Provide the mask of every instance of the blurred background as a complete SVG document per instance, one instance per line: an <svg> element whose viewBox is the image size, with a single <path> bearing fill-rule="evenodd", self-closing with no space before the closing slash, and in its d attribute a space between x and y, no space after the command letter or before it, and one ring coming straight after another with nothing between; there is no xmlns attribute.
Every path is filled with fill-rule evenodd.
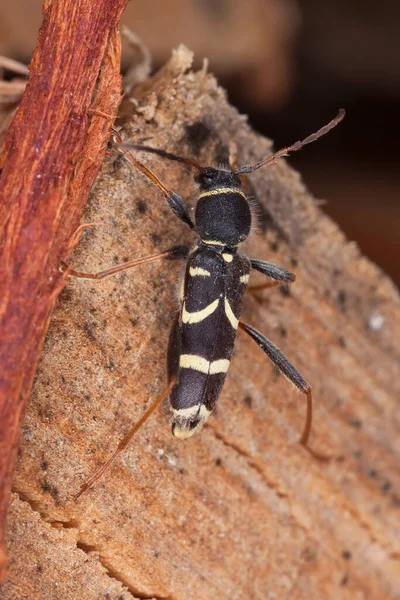
<svg viewBox="0 0 400 600"><path fill-rule="evenodd" d="M195 52L198 68L207 56L211 70L227 90L230 100L240 111L249 115L249 120L255 129L274 140L276 149L308 135L333 118L341 106L347 110L347 118L334 132L301 152L292 155L290 162L299 171L310 190L321 201L322 209L336 220L349 238L356 241L364 253L381 266L400 285L400 129L399 125L400 99L400 3L396 0L382 0L378 3L371 0L314 0L136 0L129 4L122 22L138 34L151 53L155 70L169 58L172 48L183 42ZM28 64L41 21L42 0L0 0L0 53ZM3 78L10 83L16 75L3 68ZM123 59L125 68L129 65L129 45Z"/></svg>

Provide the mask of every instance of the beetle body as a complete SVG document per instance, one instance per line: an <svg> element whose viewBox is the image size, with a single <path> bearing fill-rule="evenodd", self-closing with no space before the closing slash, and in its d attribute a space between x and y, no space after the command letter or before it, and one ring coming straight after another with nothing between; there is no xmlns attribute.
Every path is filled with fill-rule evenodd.
<svg viewBox="0 0 400 600"><path fill-rule="evenodd" d="M95 274L77 272L64 264L61 269L71 276L94 279L100 279L140 264L163 258L168 259L187 257L180 297L180 311L171 331L168 353L168 365L169 381L167 386L123 439L113 454L81 488L75 496L75 500L98 479L107 467L126 446L136 431L149 417L162 400L169 394L172 413L172 431L175 437L183 439L188 438L201 428L215 406L221 392L231 360L238 326L247 333L265 353L273 363L307 398L307 416L300 443L314 454L307 446L312 420L312 402L311 387L278 348L262 334L251 326L240 321L242 307L251 269L255 269L270 278L270 282L261 287L292 283L296 277L284 268L261 260L249 258L238 249L248 236L251 228L251 210L243 188L240 176L250 173L316 140L337 125L345 117L342 109L335 119L310 136L267 157L254 165L245 165L236 169L219 169L212 167L203 167L194 161L152 148L123 143L118 133L119 149L139 171L145 175L161 190L172 212L199 235L197 244L190 254L187 246L178 246L157 254L125 263ZM200 189L195 210L195 224L191 219L183 200L178 194L166 188L154 173L127 151L133 148L154 152L167 158L188 164L199 171L194 178Z"/></svg>
<svg viewBox="0 0 400 600"><path fill-rule="evenodd" d="M238 246L249 234L251 223L251 212L239 178L231 172L207 167L195 179L201 185L195 212L196 231L200 236L199 242L189 256L180 293L180 314L172 332L169 353L174 355L170 360L169 375L176 377L176 383L170 395L170 400L173 416L172 432L176 437L187 438L194 434L208 418L220 395L231 360L245 292L249 278L250 260L238 250Z"/></svg>

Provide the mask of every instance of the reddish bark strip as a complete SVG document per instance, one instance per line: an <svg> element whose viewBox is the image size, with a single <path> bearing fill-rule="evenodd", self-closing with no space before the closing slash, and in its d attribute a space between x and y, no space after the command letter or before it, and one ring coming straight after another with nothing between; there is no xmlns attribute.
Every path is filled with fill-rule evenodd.
<svg viewBox="0 0 400 600"><path fill-rule="evenodd" d="M67 250L69 239L78 225L87 196L103 157L112 121L103 115L116 115L120 97L120 82L119 67L120 49L117 25L127 0L55 0L45 3L44 18L30 68L30 77L27 88L6 139L0 195L0 501L0 582L5 573L4 526L21 423L52 310L63 283L58 267Z"/></svg>

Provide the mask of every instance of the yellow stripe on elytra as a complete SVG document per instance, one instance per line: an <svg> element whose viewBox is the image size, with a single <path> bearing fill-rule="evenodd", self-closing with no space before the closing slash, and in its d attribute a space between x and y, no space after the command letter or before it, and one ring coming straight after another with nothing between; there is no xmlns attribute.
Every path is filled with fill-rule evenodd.
<svg viewBox="0 0 400 600"><path fill-rule="evenodd" d="M189 272L190 275L193 276L202 276L207 277L211 276L211 272L200 267L190 267Z"/></svg>
<svg viewBox="0 0 400 600"><path fill-rule="evenodd" d="M228 369L229 369L230 361L227 359L218 359L220 360L213 361L210 365L209 374L227 373Z"/></svg>
<svg viewBox="0 0 400 600"><path fill-rule="evenodd" d="M246 284L247 284L249 280L249 274L245 274L240 277L240 282Z"/></svg>
<svg viewBox="0 0 400 600"><path fill-rule="evenodd" d="M184 324L189 324L198 323L202 321L215 312L217 308L219 303L219 299L217 299L203 309L199 311L191 312L186 311L186 305L184 304L182 312L182 320Z"/></svg>
<svg viewBox="0 0 400 600"><path fill-rule="evenodd" d="M229 359L221 359L211 362L200 356L187 354L182 354L180 357L179 367L182 368L192 369L203 373L213 375L211 374L227 373L230 363Z"/></svg>
<svg viewBox="0 0 400 600"><path fill-rule="evenodd" d="M239 188L217 188L215 189L203 192L198 196L198 200L199 199L210 196L223 194L236 193L240 195L245 199L246 199L246 197L243 191Z"/></svg>
<svg viewBox="0 0 400 600"><path fill-rule="evenodd" d="M234 314L230 305L229 301L225 297L225 313L228 319L232 326L235 330L238 328L239 321Z"/></svg>
<svg viewBox="0 0 400 600"><path fill-rule="evenodd" d="M204 358L198 355L182 354L180 357L179 367L183 368L192 369L203 373L208 374L210 365L210 362Z"/></svg>

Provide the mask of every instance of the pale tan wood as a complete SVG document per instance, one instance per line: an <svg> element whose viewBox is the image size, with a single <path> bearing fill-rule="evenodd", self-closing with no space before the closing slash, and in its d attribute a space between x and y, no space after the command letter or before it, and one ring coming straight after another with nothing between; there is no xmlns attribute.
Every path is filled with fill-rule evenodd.
<svg viewBox="0 0 400 600"><path fill-rule="evenodd" d="M239 332L235 356L217 409L202 433L184 443L171 437L166 407L153 416L108 474L75 505L69 498L107 455L166 382L165 360L168 331L176 310L180 270L178 262L155 263L97 282L70 279L55 312L26 419L14 491L18 495L9 519L10 578L3 591L4 600L20 597L55 599L106 597L106 576L112 588L108 597L114 598L120 581L129 589L120 598L149 597L178 600L245 599L392 600L400 598L399 391L399 295L388 278L364 257L315 204L297 174L283 161L252 176L250 191L269 218L270 227L251 238L246 249L251 256L272 261L298 273L288 296L274 289L261 294L263 301L248 297L243 318L264 332L290 357L313 387L316 410L311 443L316 450L345 457L325 465L316 461L297 444L305 413L305 400L283 377L279 377L254 343ZM271 144L252 132L243 117L230 107L212 76L188 71L190 55L182 48L160 74L136 91L138 107L125 127L130 139L195 158L200 162L221 162L233 137L241 163L255 162L271 150ZM108 220L113 225L86 231L72 261L75 269L94 272L126 259L134 259L193 239L189 231L170 213L160 193L122 159L108 156L85 216L87 222ZM170 188L193 200L195 196L190 170L147 153L139 156ZM58 554L59 571L48 558ZM40 575L31 567L38 562L44 566ZM49 586L58 571L58 587Z"/></svg>

